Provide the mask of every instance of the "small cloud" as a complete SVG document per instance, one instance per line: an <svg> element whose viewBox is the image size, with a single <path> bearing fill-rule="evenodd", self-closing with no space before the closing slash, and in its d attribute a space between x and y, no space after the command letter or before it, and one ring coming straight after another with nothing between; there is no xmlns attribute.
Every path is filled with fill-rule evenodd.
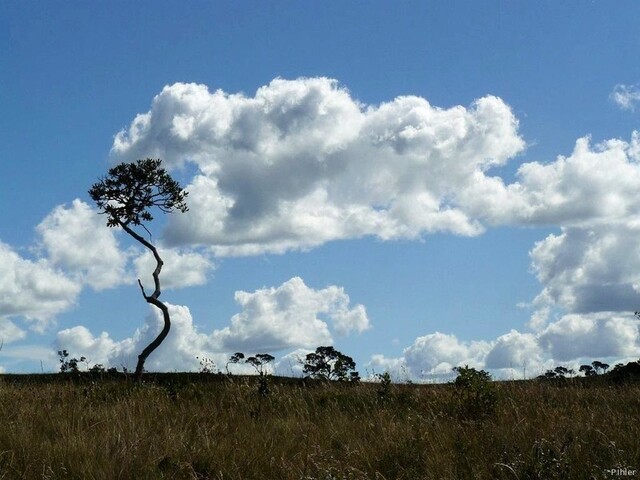
<svg viewBox="0 0 640 480"><path fill-rule="evenodd" d="M640 103L640 85L631 85L617 84L610 95L610 97L622 110L634 111L637 104Z"/></svg>
<svg viewBox="0 0 640 480"><path fill-rule="evenodd" d="M273 351L290 348L312 347L318 345L329 345L334 341L329 322L337 335L346 335L353 332L360 333L371 327L364 306L359 304L350 307L350 299L343 288L332 285L319 290L308 287L300 277L294 277L277 287L259 289L252 293L241 291L235 293L236 302L241 306L242 311L231 318L230 325L212 334L223 350L269 350Z"/></svg>

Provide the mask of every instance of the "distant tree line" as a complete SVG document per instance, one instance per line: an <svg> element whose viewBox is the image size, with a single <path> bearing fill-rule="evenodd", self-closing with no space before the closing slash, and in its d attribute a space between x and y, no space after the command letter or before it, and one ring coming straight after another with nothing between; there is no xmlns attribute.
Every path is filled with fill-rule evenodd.
<svg viewBox="0 0 640 480"><path fill-rule="evenodd" d="M356 363L353 358L337 350L332 346L319 346L315 351L306 355L303 365L303 374L308 378L328 381L355 382L360 380L359 374L356 370ZM247 357L243 352L235 352L228 360L225 366L226 374L232 375L229 368L231 364L243 364L250 365L260 377L266 377L268 373L268 366L274 361L275 357L266 353L260 353ZM71 357L67 350L59 350L58 355L60 365L59 369L60 373L77 373L81 371L80 365L85 364L84 371L97 372L116 372L115 368L106 369L101 363L90 366L90 362L84 355L79 358ZM200 364L200 373L209 374L223 374L220 370L216 370L215 361L205 357L196 357ZM126 367L122 369L127 373Z"/></svg>

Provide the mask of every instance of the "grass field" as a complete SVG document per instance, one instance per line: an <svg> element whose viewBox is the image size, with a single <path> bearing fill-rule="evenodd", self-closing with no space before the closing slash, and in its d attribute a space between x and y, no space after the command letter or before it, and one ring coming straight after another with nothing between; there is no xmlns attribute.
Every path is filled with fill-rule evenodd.
<svg viewBox="0 0 640 480"><path fill-rule="evenodd" d="M291 379L269 378L269 394L258 394L258 377L226 377L210 374L180 374L148 375L142 384L122 379L61 375L43 376L0 376L0 479L408 479L563 479L640 478L640 385L615 386L574 380L491 383L496 401L485 411L476 411L453 385L403 385L312 383Z"/></svg>

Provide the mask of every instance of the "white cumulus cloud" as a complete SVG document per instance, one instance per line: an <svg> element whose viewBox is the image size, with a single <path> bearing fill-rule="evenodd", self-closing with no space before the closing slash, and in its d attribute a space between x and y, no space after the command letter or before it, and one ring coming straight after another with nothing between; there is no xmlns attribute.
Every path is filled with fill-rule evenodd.
<svg viewBox="0 0 640 480"><path fill-rule="evenodd" d="M480 233L483 227L455 204L455 195L492 167L502 165L525 147L517 132L518 123L508 106L499 98L488 96L477 100L469 107L437 108L421 97L405 96L377 106L366 106L355 100L345 88L328 78L302 78L295 80L276 79L256 92L254 97L209 90L204 85L176 84L164 88L154 99L150 111L136 117L131 126L116 137L112 151L115 160L127 160L147 156L160 156L172 167L191 160L200 170L188 186L190 212L171 218L166 238L176 244L202 244L212 246L218 255L247 254L310 247L335 239L375 235L381 238L414 238L426 233L444 231L471 236Z"/></svg>
<svg viewBox="0 0 640 480"><path fill-rule="evenodd" d="M481 367L485 356L490 348L490 344L482 341L462 342L454 335L437 332L419 337L412 344L404 350L404 361L407 367L413 375L418 376L424 373L450 373L453 367L461 365L468 365L474 367Z"/></svg>
<svg viewBox="0 0 640 480"><path fill-rule="evenodd" d="M572 153L568 157L560 156L552 163L528 162L519 166L515 183L505 185L500 177L488 177L476 171L474 182L465 189L460 191L457 198L461 206L470 216L494 225L539 225L576 226L610 222L637 216L640 206L640 193L637 188L640 177L640 132L632 132L631 141L611 140L592 145L589 137L579 138Z"/></svg>
<svg viewBox="0 0 640 480"><path fill-rule="evenodd" d="M538 339L534 334L528 333L521 333L515 330L511 330L510 332L497 338L488 352L484 360L485 367L492 369L499 369L525 367L528 365L537 366L542 362L543 352L539 344Z"/></svg>
<svg viewBox="0 0 640 480"><path fill-rule="evenodd" d="M601 313L584 315L568 314L548 326L539 336L539 342L543 349L548 352L551 357L559 361L571 360L576 358L589 357L596 359L600 357L636 357L640 355L640 336L638 320L631 315Z"/></svg>
<svg viewBox="0 0 640 480"><path fill-rule="evenodd" d="M537 309L548 312L550 308L558 307L567 312L584 314L598 312L634 312L640 304L640 247L637 241L640 230L640 222L635 221L617 222L589 227L563 228L559 234L553 234L536 244L531 252L532 266L543 288L534 303ZM535 326L540 329L545 323L540 321Z"/></svg>
<svg viewBox="0 0 640 480"><path fill-rule="evenodd" d="M338 334L345 334L352 331L361 332L370 327L364 306L358 305L349 309L350 300L342 288L332 286L319 290L315 290L307 286L300 277L294 277L278 287L264 288L251 293L242 291L236 292L235 300L242 307L242 312L233 316L230 325L214 333L215 340L226 350L259 350L273 351L298 347L312 347L331 344L333 340L329 320Z"/></svg>

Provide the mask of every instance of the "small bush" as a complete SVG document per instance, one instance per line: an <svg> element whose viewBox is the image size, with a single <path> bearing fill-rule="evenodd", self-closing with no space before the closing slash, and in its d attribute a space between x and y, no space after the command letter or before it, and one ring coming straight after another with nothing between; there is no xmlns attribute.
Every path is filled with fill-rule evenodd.
<svg viewBox="0 0 640 480"><path fill-rule="evenodd" d="M456 407L458 414L467 419L480 419L492 415L495 411L497 403L497 395L495 387L491 382L491 377L489 373L483 370L477 370L474 368L465 366L463 367L454 367L454 370L458 375L454 383L456 391Z"/></svg>
<svg viewBox="0 0 640 480"><path fill-rule="evenodd" d="M377 391L378 401L382 404L388 403L391 399L391 387L392 383L390 373L386 372L382 374L377 374L376 376L380 382L380 385Z"/></svg>

